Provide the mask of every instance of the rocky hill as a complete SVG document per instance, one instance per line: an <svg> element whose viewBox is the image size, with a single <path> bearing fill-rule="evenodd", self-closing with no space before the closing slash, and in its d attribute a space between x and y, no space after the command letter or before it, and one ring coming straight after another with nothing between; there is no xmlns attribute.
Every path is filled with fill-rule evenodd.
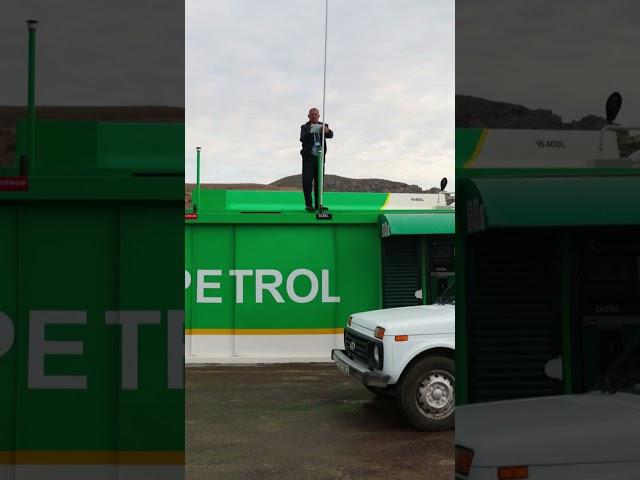
<svg viewBox="0 0 640 480"><path fill-rule="evenodd" d="M325 191L334 192L382 192L405 193L432 193L441 191L437 188L432 188L426 191L417 185L412 185L400 182L382 179L356 179L326 174L324 181ZM286 187L300 189L301 181L301 175L293 175L277 180L269 185L276 187Z"/></svg>
<svg viewBox="0 0 640 480"><path fill-rule="evenodd" d="M462 95L456 95L456 112L455 123L457 128L532 129L567 130L599 130L607 124L606 118L593 115L588 115L579 120L567 123L563 121L562 117L547 109L532 109L516 104L494 101L477 97Z"/></svg>
<svg viewBox="0 0 640 480"><path fill-rule="evenodd" d="M607 123L606 118L590 114L576 121L564 122L561 116L554 114L550 109L532 109L516 104L494 101L472 96L456 95L456 117L455 122L456 128L526 129L565 130L601 130ZM635 132L624 132L618 132L618 143L621 156L625 157L640 149L640 136Z"/></svg>

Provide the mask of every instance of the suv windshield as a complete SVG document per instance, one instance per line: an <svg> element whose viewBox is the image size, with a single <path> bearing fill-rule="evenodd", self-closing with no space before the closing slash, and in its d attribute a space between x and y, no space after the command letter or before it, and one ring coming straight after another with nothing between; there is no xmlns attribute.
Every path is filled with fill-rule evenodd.
<svg viewBox="0 0 640 480"><path fill-rule="evenodd" d="M450 284L442 294L436 299L436 303L443 305L446 304L450 304L455 305L455 283Z"/></svg>

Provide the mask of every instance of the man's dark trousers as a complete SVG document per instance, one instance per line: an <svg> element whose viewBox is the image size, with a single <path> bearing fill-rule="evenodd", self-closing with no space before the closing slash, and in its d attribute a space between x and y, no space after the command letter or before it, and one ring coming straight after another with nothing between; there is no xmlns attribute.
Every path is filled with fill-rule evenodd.
<svg viewBox="0 0 640 480"><path fill-rule="evenodd" d="M302 184L306 207L314 206L317 210L318 206L319 191L318 174L318 157L313 155L303 155L302 158L303 163L302 170ZM315 201L315 205L312 201L312 186L314 187Z"/></svg>

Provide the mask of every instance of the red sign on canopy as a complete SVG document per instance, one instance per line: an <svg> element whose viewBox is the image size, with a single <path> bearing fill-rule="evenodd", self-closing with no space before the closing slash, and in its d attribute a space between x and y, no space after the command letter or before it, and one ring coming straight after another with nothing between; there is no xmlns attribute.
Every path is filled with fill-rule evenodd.
<svg viewBox="0 0 640 480"><path fill-rule="evenodd" d="M0 191L25 191L29 189L28 181L28 177L24 176L17 176L13 177L0 177Z"/></svg>

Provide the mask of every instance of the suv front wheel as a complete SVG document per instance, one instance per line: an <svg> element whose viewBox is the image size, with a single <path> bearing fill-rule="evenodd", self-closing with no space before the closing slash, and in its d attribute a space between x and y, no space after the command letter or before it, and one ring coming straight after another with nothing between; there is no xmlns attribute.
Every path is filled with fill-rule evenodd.
<svg viewBox="0 0 640 480"><path fill-rule="evenodd" d="M410 367L401 380L397 389L397 402L407 418L414 426L422 430L431 431L452 429L455 424L455 362L449 358L437 356L423 358Z"/></svg>

